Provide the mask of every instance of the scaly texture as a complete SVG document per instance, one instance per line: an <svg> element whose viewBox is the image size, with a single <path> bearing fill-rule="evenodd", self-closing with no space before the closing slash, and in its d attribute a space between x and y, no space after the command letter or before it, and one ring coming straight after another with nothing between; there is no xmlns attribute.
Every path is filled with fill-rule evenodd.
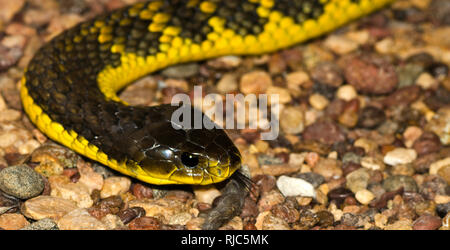
<svg viewBox="0 0 450 250"><path fill-rule="evenodd" d="M86 156L123 173L153 184L185 183L190 184L207 184L223 181L240 167L240 153L222 129L174 129L170 120L174 107L164 105L153 107L143 107L129 106L116 96L117 91L140 77L173 64L199 60L230 54L240 55L265 53L290 46L332 30L351 20L367 14L394 0L226 0L166 0L140 3L100 16L64 32L42 47L29 64L22 81L21 96L25 110L37 127L52 139Z"/></svg>

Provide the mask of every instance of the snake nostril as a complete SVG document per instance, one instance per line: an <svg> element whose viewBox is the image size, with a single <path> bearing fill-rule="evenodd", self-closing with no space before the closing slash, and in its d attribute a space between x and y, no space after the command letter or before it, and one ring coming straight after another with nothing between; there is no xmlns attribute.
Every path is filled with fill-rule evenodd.
<svg viewBox="0 0 450 250"><path fill-rule="evenodd" d="M185 166L189 168L193 168L197 166L199 163L199 157L195 155L191 154L187 152L183 152L181 155L181 161Z"/></svg>

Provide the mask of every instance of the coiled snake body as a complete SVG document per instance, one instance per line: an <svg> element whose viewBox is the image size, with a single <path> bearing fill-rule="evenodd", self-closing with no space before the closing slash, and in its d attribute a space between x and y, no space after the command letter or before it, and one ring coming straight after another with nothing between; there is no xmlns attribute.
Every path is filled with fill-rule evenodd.
<svg viewBox="0 0 450 250"><path fill-rule="evenodd" d="M88 157L123 173L152 184L208 184L223 181L240 167L241 155L222 129L175 129L170 119L174 108L168 105L151 107L129 106L116 96L117 91L138 78L173 64L200 60L230 54L239 55L260 54L287 47L330 31L349 21L380 8L393 0L202 0L155 0L122 8L80 24L64 32L42 47L30 62L22 79L21 96L24 108L33 123L50 138Z"/></svg>

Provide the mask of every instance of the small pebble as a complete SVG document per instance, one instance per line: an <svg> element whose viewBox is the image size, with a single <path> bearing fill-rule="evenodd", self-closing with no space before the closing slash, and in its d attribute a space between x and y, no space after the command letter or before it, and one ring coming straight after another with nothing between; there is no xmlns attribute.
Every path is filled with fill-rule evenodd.
<svg viewBox="0 0 450 250"><path fill-rule="evenodd" d="M104 184L101 190L101 198L105 198L125 193L126 192L130 189L131 182L129 178L125 177L110 177L104 180Z"/></svg>
<svg viewBox="0 0 450 250"><path fill-rule="evenodd" d="M324 228L328 227L333 225L334 221L334 215L330 212L323 210L316 213L317 217L319 220L318 225Z"/></svg>
<svg viewBox="0 0 450 250"><path fill-rule="evenodd" d="M311 197L315 198L316 194L313 185L306 181L299 178L294 178L286 176L283 175L278 178L277 182L277 186L280 191L285 197L292 196L300 196Z"/></svg>
<svg viewBox="0 0 450 250"><path fill-rule="evenodd" d="M270 74L273 75L282 73L286 70L287 66L287 64L283 57L279 54L281 53L276 53L271 56L269 61L268 64Z"/></svg>
<svg viewBox="0 0 450 250"><path fill-rule="evenodd" d="M90 164L88 164L80 160L77 164L77 168L80 174L80 178L77 182L84 184L88 189L90 194L94 189L100 190L102 189L104 182L102 175L94 171L90 166Z"/></svg>
<svg viewBox="0 0 450 250"><path fill-rule="evenodd" d="M189 230L201 230L205 220L206 219L199 217L195 218L193 218L189 221L186 224L186 229Z"/></svg>
<svg viewBox="0 0 450 250"><path fill-rule="evenodd" d="M4 192L18 198L24 199L28 199L34 197L38 195L43 191L44 187L44 182L41 176L31 168L25 165L17 165L2 169L0 172L0 189Z"/></svg>
<svg viewBox="0 0 450 250"><path fill-rule="evenodd" d="M329 62L322 62L318 64L311 70L311 77L315 82L319 82L325 84L335 87L339 87L343 83L343 79L341 70L335 63Z"/></svg>
<svg viewBox="0 0 450 250"><path fill-rule="evenodd" d="M395 45L395 43L393 39L389 37L388 37L380 41L378 41L375 45L375 50L380 54L388 54L392 53L392 49Z"/></svg>
<svg viewBox="0 0 450 250"><path fill-rule="evenodd" d="M287 174L291 174L297 172L301 169L301 166L297 166L288 164L277 164L275 165L262 165L261 168L262 172L267 175L278 176Z"/></svg>
<svg viewBox="0 0 450 250"><path fill-rule="evenodd" d="M23 215L19 214L7 213L0 215L0 228L7 230L18 230L23 228L29 225L30 224Z"/></svg>
<svg viewBox="0 0 450 250"><path fill-rule="evenodd" d="M89 189L87 186L81 183L72 183L67 176L50 176L49 181L51 188L51 196L64 198L76 202L78 207L87 208L93 206L93 201L90 194Z"/></svg>
<svg viewBox="0 0 450 250"><path fill-rule="evenodd" d="M187 212L188 212L187 205L185 200L184 202L174 199L170 199L160 198L162 199L157 199L131 200L128 205L130 207L140 207L144 209L146 213L146 216L153 217L158 217L162 223L167 224L171 221L173 216L177 214L181 214Z"/></svg>
<svg viewBox="0 0 450 250"><path fill-rule="evenodd" d="M394 90L397 85L398 81L394 66L382 57L378 55L362 53L361 55L353 55L345 56L341 59L342 65L347 65L344 69L344 74L346 79L349 84L355 87L358 92L373 94L384 94L389 93Z"/></svg>
<svg viewBox="0 0 450 250"><path fill-rule="evenodd" d="M229 55L231 56L224 56L213 59L208 61L207 64L209 66L213 68L220 69L230 69L238 67L242 62L242 61L241 57Z"/></svg>
<svg viewBox="0 0 450 250"><path fill-rule="evenodd" d="M258 208L258 211L261 212L268 211L272 209L272 207L283 202L285 199L283 195L279 192L275 190L273 190L266 193L263 193L257 204Z"/></svg>
<svg viewBox="0 0 450 250"><path fill-rule="evenodd" d="M297 229L304 230L309 229L316 225L319 221L320 220L317 215L313 212L307 209L303 209L301 210L300 211L300 217L298 223L295 225L293 226Z"/></svg>
<svg viewBox="0 0 450 250"><path fill-rule="evenodd" d="M121 220L124 224L126 224L130 222L134 219L136 218L145 216L145 211L143 208L139 207L133 207L126 209L119 212L118 215Z"/></svg>
<svg viewBox="0 0 450 250"><path fill-rule="evenodd" d="M346 152L342 157L342 161L344 164L347 163L352 163L359 164L361 160L361 157L358 155L352 152Z"/></svg>
<svg viewBox="0 0 450 250"><path fill-rule="evenodd" d="M290 73L286 76L287 85L291 87L297 86L296 87L300 86L304 84L310 80L309 76L306 72L302 71L298 71Z"/></svg>
<svg viewBox="0 0 450 250"><path fill-rule="evenodd" d="M292 223L296 222L299 218L299 213L297 209L293 206L287 203L283 203L285 204L279 204L273 207L271 211L274 216L285 220L288 223Z"/></svg>
<svg viewBox="0 0 450 250"><path fill-rule="evenodd" d="M346 176L346 187L356 194L358 191L366 189L370 179L369 169L368 171L366 168L360 168L350 173Z"/></svg>
<svg viewBox="0 0 450 250"><path fill-rule="evenodd" d="M358 201L359 202L364 205L368 205L375 197L375 196L373 193L366 189L362 189L355 193L355 197Z"/></svg>
<svg viewBox="0 0 450 250"><path fill-rule="evenodd" d="M430 175L434 175L438 173L441 168L448 166L450 166L450 157L448 157L441 160L436 161L430 164L429 169L429 173Z"/></svg>
<svg viewBox="0 0 450 250"><path fill-rule="evenodd" d="M343 36L331 35L325 40L324 44L327 48L340 55L348 54L349 53L356 50L358 47L358 43L355 42Z"/></svg>
<svg viewBox="0 0 450 250"><path fill-rule="evenodd" d="M57 220L66 214L73 210L78 208L75 202L73 201L57 197L47 196L39 196L34 198L27 200L23 205L21 209L22 213L27 217L36 220L47 218L51 218Z"/></svg>
<svg viewBox="0 0 450 250"><path fill-rule="evenodd" d="M358 99L354 99L350 101L345 104L343 111L338 117L338 119L339 123L349 128L353 128L358 122L359 117L358 116L358 112L360 105L360 103Z"/></svg>
<svg viewBox="0 0 450 250"><path fill-rule="evenodd" d="M439 228L442 224L441 220L439 217L430 215L429 214L425 214L421 216L413 222L413 230L435 230Z"/></svg>
<svg viewBox="0 0 450 250"><path fill-rule="evenodd" d="M403 187L405 191L412 192L417 192L418 188L417 184L413 178L409 176L399 175L394 175L396 176L391 176L387 178L383 181L383 188L388 192L394 191L399 189L399 188Z"/></svg>
<svg viewBox="0 0 450 250"><path fill-rule="evenodd" d="M384 158L384 163L385 163L392 166L399 164L406 164L410 163L416 159L417 158L417 154L415 150L403 148L397 148L387 153Z"/></svg>
<svg viewBox="0 0 450 250"><path fill-rule="evenodd" d="M109 214L108 214L102 218L101 221L106 227L108 230L112 230L116 229L121 230L126 229L125 225L117 215Z"/></svg>
<svg viewBox="0 0 450 250"><path fill-rule="evenodd" d="M427 132L422 133L420 137L415 140L412 146L412 148L416 151L419 156L431 153L437 152L441 149L442 145L437 135L431 132L425 131Z"/></svg>
<svg viewBox="0 0 450 250"><path fill-rule="evenodd" d="M369 139L363 138L359 138L354 142L354 146L363 148L366 153L369 153L375 151L377 148L378 150L378 144L374 141Z"/></svg>
<svg viewBox="0 0 450 250"><path fill-rule="evenodd" d="M343 100L348 101L349 101L357 97L358 95L358 94L355 88L351 85L344 85L340 87L339 87L336 93L336 97Z"/></svg>
<svg viewBox="0 0 450 250"><path fill-rule="evenodd" d="M440 176L450 185L450 165L447 165L447 166L440 168L438 172L436 173Z"/></svg>
<svg viewBox="0 0 450 250"><path fill-rule="evenodd" d="M362 109L358 118L358 125L364 128L375 128L382 124L386 119L386 116L384 111L378 108L371 106L367 106Z"/></svg>
<svg viewBox="0 0 450 250"><path fill-rule="evenodd" d="M290 230L289 224L284 220L280 218L274 216L270 214L266 216L265 215L262 225L262 230Z"/></svg>
<svg viewBox="0 0 450 250"><path fill-rule="evenodd" d="M345 177L349 174L356 170L360 169L362 166L359 164L352 161L348 161L344 163L342 167L343 173Z"/></svg>
<svg viewBox="0 0 450 250"><path fill-rule="evenodd" d="M152 198L153 198L153 191L149 186L138 183L136 183L132 185L132 193L137 199Z"/></svg>
<svg viewBox="0 0 450 250"><path fill-rule="evenodd" d="M269 86L266 91L266 94L270 96L270 95L274 95L278 96L278 101L280 104L284 104L288 103L292 101L292 98L289 90L288 89L274 86Z"/></svg>
<svg viewBox="0 0 450 250"><path fill-rule="evenodd" d="M82 208L78 208L68 213L58 220L57 224L59 229L64 230L104 230L108 229L106 225L100 221L90 215L86 209Z"/></svg>
<svg viewBox="0 0 450 250"><path fill-rule="evenodd" d="M374 217L374 221L376 226L382 229L386 227L388 221L388 217L385 215L381 213L376 213Z"/></svg>
<svg viewBox="0 0 450 250"><path fill-rule="evenodd" d="M422 129L416 126L410 126L406 128L403 134L404 142L404 143L407 148L411 148L416 140L421 136L423 132ZM417 153L417 150L416 151Z"/></svg>
<svg viewBox="0 0 450 250"><path fill-rule="evenodd" d="M429 89L437 86L438 83L436 79L435 79L428 73L423 73L417 78L416 83L418 85L423 89Z"/></svg>
<svg viewBox="0 0 450 250"><path fill-rule="evenodd" d="M314 172L321 175L322 176L327 180L340 178L343 174L343 172L341 168L341 162L337 160L328 158L325 159L321 158L313 168L313 172Z"/></svg>
<svg viewBox="0 0 450 250"><path fill-rule="evenodd" d="M240 89L242 93L246 95L249 94L264 94L271 85L272 87L272 80L270 76L266 72L260 71L254 71L243 75L240 81Z"/></svg>
<svg viewBox="0 0 450 250"><path fill-rule="evenodd" d="M215 198L216 198L221 195L221 192L212 185L208 185L208 186L193 186L195 197L199 203L200 202L210 204L212 204Z"/></svg>
<svg viewBox="0 0 450 250"><path fill-rule="evenodd" d="M238 89L238 78L235 74L229 73L225 74L224 74L217 84L217 89L219 92L224 94L239 90Z"/></svg>
<svg viewBox="0 0 450 250"><path fill-rule="evenodd" d="M425 129L433 132L439 137L442 144L445 145L450 145L450 130L449 132L448 124L450 124L450 108L447 107L443 107L437 111L436 115L434 115L427 125L426 124Z"/></svg>
<svg viewBox="0 0 450 250"><path fill-rule="evenodd" d="M336 189L332 189L327 195L330 201L335 201L339 204L343 203L346 198L349 197L353 196L353 195L352 191L346 188L334 188Z"/></svg>
<svg viewBox="0 0 450 250"><path fill-rule="evenodd" d="M413 85L418 76L424 71L424 65L421 64L427 64L427 62L422 61L424 62L413 62L411 63L409 62L404 65L397 66L397 70L399 82L398 85L400 87L404 87ZM433 60L433 58L430 59ZM424 59L427 60L429 59Z"/></svg>
<svg viewBox="0 0 450 250"><path fill-rule="evenodd" d="M321 184L325 182L325 180L323 176L319 174L312 172L306 172L308 173L304 173L296 174L294 177L302 179L308 182L313 185L314 188L316 188L320 186Z"/></svg>
<svg viewBox="0 0 450 250"><path fill-rule="evenodd" d="M242 220L240 217L236 216L229 221L219 228L219 230L243 230L244 225Z"/></svg>
<svg viewBox="0 0 450 250"><path fill-rule="evenodd" d="M415 171L411 164L400 164L393 166L391 169L391 174L394 175L402 175L413 176L415 172Z"/></svg>
<svg viewBox="0 0 450 250"><path fill-rule="evenodd" d="M258 216L258 208L256 203L252 198L248 197L247 197L244 202L244 203L241 214L239 215L243 218L249 217L254 218ZM210 205L208 209L212 208L211 207Z"/></svg>
<svg viewBox="0 0 450 250"><path fill-rule="evenodd" d="M281 116L284 118L280 120L280 126L282 130L283 131L288 134L296 134L301 133L304 129L305 126L304 121L304 116L303 112L299 109L294 107L286 107L282 112Z"/></svg>
<svg viewBox="0 0 450 250"><path fill-rule="evenodd" d="M322 110L326 108L328 106L329 102L325 97L319 94L314 94L309 97L309 102L312 107L318 110Z"/></svg>
<svg viewBox="0 0 450 250"><path fill-rule="evenodd" d="M268 192L273 189L276 185L276 179L274 176L268 175L257 175L252 179L254 183L258 186L259 189L262 194Z"/></svg>
<svg viewBox="0 0 450 250"><path fill-rule="evenodd" d="M350 212L345 212L345 208L348 208L353 206L346 206L343 211L344 213L342 217L341 218L341 222L343 225L355 227L363 227L366 222L364 217L358 214L352 213L349 211Z"/></svg>
<svg viewBox="0 0 450 250"><path fill-rule="evenodd" d="M408 105L412 103L417 100L420 94L420 87L419 87L415 85L413 86L409 86L398 89L383 100L384 105L388 107L393 107L401 105Z"/></svg>
<svg viewBox="0 0 450 250"><path fill-rule="evenodd" d="M441 204L445 204L450 203L450 196L446 195L441 195L437 194L434 198L434 202L438 205Z"/></svg>
<svg viewBox="0 0 450 250"><path fill-rule="evenodd" d="M328 121L318 121L306 127L303 133L303 138L306 140L312 140L321 142L321 143L330 145L334 143L344 141L346 137L343 130L339 126L332 122Z"/></svg>
<svg viewBox="0 0 450 250"><path fill-rule="evenodd" d="M372 170L384 170L385 166L383 162L379 159L372 157L368 156L364 156L363 158L362 156L360 163L362 167Z"/></svg>
<svg viewBox="0 0 450 250"><path fill-rule="evenodd" d="M131 230L156 230L160 229L161 225L161 222L157 219L153 217L139 217L130 222L128 226Z"/></svg>

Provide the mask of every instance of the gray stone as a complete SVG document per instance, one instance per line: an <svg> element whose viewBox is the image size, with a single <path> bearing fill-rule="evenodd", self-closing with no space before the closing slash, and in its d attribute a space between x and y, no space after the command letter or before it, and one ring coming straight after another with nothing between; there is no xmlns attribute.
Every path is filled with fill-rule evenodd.
<svg viewBox="0 0 450 250"><path fill-rule="evenodd" d="M400 187L404 187L404 191L413 192L417 192L418 188L417 184L413 178L409 176L401 175L396 175L386 178L383 182L383 188L388 192L394 191L399 189Z"/></svg>
<svg viewBox="0 0 450 250"><path fill-rule="evenodd" d="M8 167L0 171L0 189L4 192L15 197L22 199L28 199L34 197L38 195L43 191L44 187L44 182L40 174L36 172L31 168L25 165L17 165L15 166Z"/></svg>
<svg viewBox="0 0 450 250"><path fill-rule="evenodd" d="M346 184L347 188L351 190L354 194L355 193L361 190L366 189L369 182L370 176L369 172L370 171L365 168L360 168L350 173L346 176Z"/></svg>
<svg viewBox="0 0 450 250"><path fill-rule="evenodd" d="M21 229L22 230L59 230L58 226L57 225L52 219L48 218L44 218L29 225Z"/></svg>
<svg viewBox="0 0 450 250"><path fill-rule="evenodd" d="M301 173L294 176L294 177L302 179L308 182L314 186L314 188L316 188L320 186L321 184L325 182L325 178L321 175L313 172L307 172L305 173Z"/></svg>

